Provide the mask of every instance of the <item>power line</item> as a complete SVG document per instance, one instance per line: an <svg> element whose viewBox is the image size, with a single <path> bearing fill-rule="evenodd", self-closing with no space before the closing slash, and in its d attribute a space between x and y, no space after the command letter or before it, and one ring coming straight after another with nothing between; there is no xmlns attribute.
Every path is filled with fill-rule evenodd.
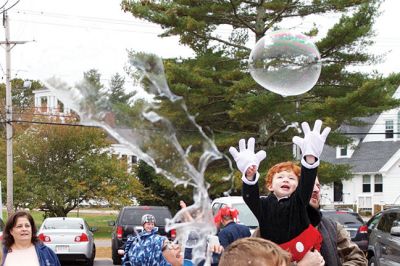
<svg viewBox="0 0 400 266"><path fill-rule="evenodd" d="M26 114L28 113L14 112L12 112L13 115L29 115L36 116L49 117L66 118L76 118L76 116L66 115L58 115L51 114L35 113L31 114L33 113Z"/></svg>
<svg viewBox="0 0 400 266"><path fill-rule="evenodd" d="M49 12L28 10L17 10L16 14L21 14L37 16L42 17L46 17L71 21L71 20L78 19L83 21L103 24L110 25L128 26L132 26L139 27L135 30L124 30L113 28L108 27L108 28L98 26L80 25L74 25L70 23L64 23L44 22L22 19L13 19L19 21L28 22L40 24L44 24L58 26L88 28L104 30L110 29L114 31L131 32L137 32L151 34L158 34L162 32L162 28L158 25L150 22L141 21L137 21L123 20L110 18L96 17L86 16L72 15L60 13ZM227 34L233 32L231 30L218 29L214 32L222 34ZM144 28L155 29L152 31L146 31L142 29Z"/></svg>
<svg viewBox="0 0 400 266"><path fill-rule="evenodd" d="M4 4L0 7L0 9L2 9L7 5L8 1L9 0L6 0Z"/></svg>
<svg viewBox="0 0 400 266"><path fill-rule="evenodd" d="M5 9L1 10L0 14L4 14L5 13L16 5L21 1L19 0L17 0L14 4L9 7ZM3 8L7 5L8 1L9 0L7 0L3 6L0 8Z"/></svg>
<svg viewBox="0 0 400 266"><path fill-rule="evenodd" d="M49 122L38 121L20 120L12 120L11 122L17 123L21 123L38 124L54 125L67 126L83 127L87 127L100 128L97 126L85 125L79 124L67 123Z"/></svg>
<svg viewBox="0 0 400 266"><path fill-rule="evenodd" d="M160 28L156 24L152 24L147 22L127 20L100 17L84 16L74 15L59 13L39 11L27 10L15 10L17 14L25 14L43 17L51 17L61 19L69 19L67 20L76 19L85 20L85 21L102 23L107 24L124 25L131 26L135 26L155 28Z"/></svg>
<svg viewBox="0 0 400 266"><path fill-rule="evenodd" d="M341 135L384 135L388 134L395 135L400 135L400 132L389 132L391 133L385 132L353 132L349 133L343 132L332 132ZM78 126L75 124L67 123L63 123L43 122L24 120L12 120L11 122L27 123L40 124L47 124L62 125L73 126L71 125ZM58 118L77 118L73 116L62 115L50 114L36 114L28 113L30 114L18 113L14 113L12 114L38 116ZM241 131L237 131L221 130L215 129L214 132L218 132L222 133L235 135L236 134L251 134L251 132ZM178 132L197 132L197 130L196 129L190 130L192 129L174 129ZM164 132L163 131L156 128L140 128L139 130ZM132 128L130 129L134 130L137 128ZM287 142L283 142L281 143L285 143ZM85 125L80 125L83 126Z"/></svg>
<svg viewBox="0 0 400 266"><path fill-rule="evenodd" d="M48 25L55 26L62 26L66 27L83 29L87 28L101 30L106 30L124 32L137 32L147 34L155 34L160 33L162 32L148 31L144 31L139 29L135 30L123 29L111 28L107 28L98 26L88 25L83 26L81 25L77 25L62 23L57 23L33 21L29 20L19 19L14 19L14 21L28 22L32 23Z"/></svg>
<svg viewBox="0 0 400 266"><path fill-rule="evenodd" d="M338 134L343 135L374 135L393 134L397 135L400 134L400 132L371 132L366 133L364 132L358 132L354 133L354 132L349 133L343 132L337 132Z"/></svg>

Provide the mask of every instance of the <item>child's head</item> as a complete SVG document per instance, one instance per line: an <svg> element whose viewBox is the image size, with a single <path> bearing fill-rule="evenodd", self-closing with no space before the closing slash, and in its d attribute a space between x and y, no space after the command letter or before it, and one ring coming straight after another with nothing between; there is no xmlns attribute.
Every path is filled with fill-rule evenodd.
<svg viewBox="0 0 400 266"><path fill-rule="evenodd" d="M235 241L228 246L222 254L219 264L221 266L252 265L256 266L260 265L283 266L290 266L291 254L281 248L276 244L268 240L256 237L249 237L247 238L242 238Z"/></svg>
<svg viewBox="0 0 400 266"><path fill-rule="evenodd" d="M144 214L141 219L142 225L143 225L143 229L147 232L151 232L152 230L155 226L156 221L154 216L150 214Z"/></svg>
<svg viewBox="0 0 400 266"><path fill-rule="evenodd" d="M278 197L283 197L290 196L296 189L298 185L298 180L299 182L301 168L297 165L292 162L288 161L288 162L279 163L270 168L266 176L265 181L267 189L272 192Z"/></svg>

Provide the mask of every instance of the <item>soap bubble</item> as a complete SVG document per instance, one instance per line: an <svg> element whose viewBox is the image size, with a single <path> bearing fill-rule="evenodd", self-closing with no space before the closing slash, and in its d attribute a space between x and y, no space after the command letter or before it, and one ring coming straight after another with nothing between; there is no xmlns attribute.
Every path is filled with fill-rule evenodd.
<svg viewBox="0 0 400 266"><path fill-rule="evenodd" d="M249 66L250 74L256 82L265 88L275 93L285 96L298 95L309 91L316 83L319 77L321 71L320 54L315 44L305 35L288 31L276 31L267 34L258 41L251 52L249 60Z"/></svg>
<svg viewBox="0 0 400 266"><path fill-rule="evenodd" d="M173 218L166 221L166 230L177 230L176 241L192 249L192 260L196 265L202 260L207 252L207 261L211 260L211 253L206 250L206 240L209 235L215 235L217 231L214 223L208 191L209 184L205 181L205 171L211 162L227 157L218 150L212 139L208 137L189 112L183 98L173 93L170 89L165 76L163 62L158 56L144 53L131 52L128 57L131 68L127 68L133 79L131 84L137 84L146 96L147 101L130 101L129 105L114 104L107 92L103 92L85 80L72 87L56 79L52 79L45 82L47 88L70 109L74 111L79 117L79 122L83 125L100 127L112 137L125 146L129 153L135 155L177 186L190 187L193 192L193 204L177 212Z"/></svg>

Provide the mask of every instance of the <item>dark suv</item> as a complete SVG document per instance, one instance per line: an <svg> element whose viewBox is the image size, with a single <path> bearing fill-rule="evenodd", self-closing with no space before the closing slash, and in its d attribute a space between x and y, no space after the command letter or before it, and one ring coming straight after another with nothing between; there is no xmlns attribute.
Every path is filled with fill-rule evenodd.
<svg viewBox="0 0 400 266"><path fill-rule="evenodd" d="M379 266L394 265L400 265L400 208L392 208L380 212L373 216L367 223L369 236L368 255L369 265Z"/></svg>
<svg viewBox="0 0 400 266"><path fill-rule="evenodd" d="M335 221L343 225L350 235L352 242L356 243L362 251L366 252L368 245L368 236L367 231L368 233L367 227L362 218L358 213L352 211L342 210L321 210L323 216L330 218Z"/></svg>
<svg viewBox="0 0 400 266"><path fill-rule="evenodd" d="M159 206L131 206L129 207L124 207L120 212L116 221L109 222L109 224L114 227L111 238L112 246L112 259L114 265L121 264L121 260L122 256L118 255L117 250L123 246L127 239L127 235L135 235L136 233L140 233L143 229L141 222L141 217L145 214L151 214L155 216L156 222L156 227L158 227L158 232L160 235L164 235L171 239L175 238L175 232L165 232L165 219L169 219L172 218L171 213L167 207Z"/></svg>

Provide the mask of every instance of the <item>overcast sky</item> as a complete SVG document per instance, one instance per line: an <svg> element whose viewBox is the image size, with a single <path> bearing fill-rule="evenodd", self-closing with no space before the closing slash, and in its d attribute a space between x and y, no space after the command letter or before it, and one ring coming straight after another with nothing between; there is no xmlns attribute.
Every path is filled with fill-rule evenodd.
<svg viewBox="0 0 400 266"><path fill-rule="evenodd" d="M72 85L82 79L84 72L92 68L99 69L105 84L115 72L123 73L123 68L127 60L127 49L149 52L165 57L192 56L190 48L179 46L177 37L169 38L158 38L157 36L161 31L160 27L135 19L131 15L120 10L120 0L21 0L16 6L9 10L11 41L30 41L16 46L12 49L11 60L12 77L16 77L32 79L46 79L53 76L58 77ZM376 23L375 29L378 34L375 46L369 48L376 53L390 52L384 64L367 68L367 70L377 69L384 74L395 72L400 72L400 31L395 28L399 23L400 0L387 0L382 7L382 14ZM0 57L1 73L4 81L5 61L4 52ZM4 40L4 27L1 27L0 40ZM14 3L18 0L11 0L10 3ZM6 0L0 0L1 4ZM222 34L227 33L222 30Z"/></svg>
<svg viewBox="0 0 400 266"><path fill-rule="evenodd" d="M158 38L157 35L162 32L159 26L135 19L129 14L120 10L119 0L22 0L9 11L11 40L16 41L29 41L28 43L15 46L12 50L12 76L33 79L46 79L52 76L56 76L70 83L74 83L82 79L84 72L92 68L98 69L106 83L115 72L124 73L123 68L127 60L127 49L156 53L162 57L190 56L192 53L190 49L179 46L177 38ZM2 70L5 71L5 58L2 54L0 58ZM1 27L0 40L4 40L4 27Z"/></svg>

